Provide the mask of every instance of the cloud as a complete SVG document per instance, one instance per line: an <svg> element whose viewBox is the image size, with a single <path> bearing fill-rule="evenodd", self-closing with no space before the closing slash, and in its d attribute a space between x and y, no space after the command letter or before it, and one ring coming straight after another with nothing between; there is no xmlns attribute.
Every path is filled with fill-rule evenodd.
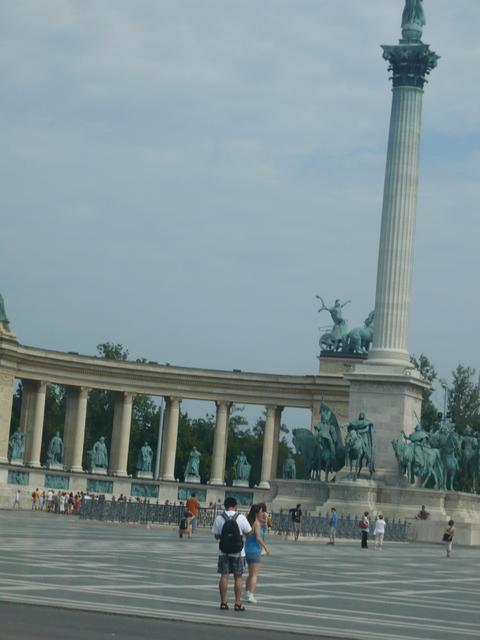
<svg viewBox="0 0 480 640"><path fill-rule="evenodd" d="M348 314L351 326L360 324L373 306L386 146L391 95L386 67L378 45L398 39L401 8L398 0L355 1L263 0L108 1L17 0L0 8L2 99L0 115L2 196L4 207L0 245L3 278L1 286L14 327L23 343L91 353L98 342L108 339L125 342L132 354L185 365L305 374L317 371L318 325L326 321L316 313L314 294L353 299ZM425 91L424 132L411 329L411 350L428 354L445 376L460 360L472 365L479 361L475 322L480 308L474 294L478 270L479 84L472 80L480 58L477 31L480 7L469 1L425 3L428 22L424 37L442 57Z"/></svg>

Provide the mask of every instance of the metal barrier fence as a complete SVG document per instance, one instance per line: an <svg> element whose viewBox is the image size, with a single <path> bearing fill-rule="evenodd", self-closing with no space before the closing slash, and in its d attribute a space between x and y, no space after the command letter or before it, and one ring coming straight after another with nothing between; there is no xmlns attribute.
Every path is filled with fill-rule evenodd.
<svg viewBox="0 0 480 640"><path fill-rule="evenodd" d="M91 500L84 503L78 512L81 519L95 520L109 522L137 523L142 524L162 524L178 526L185 510L183 505L163 505L135 502L115 501L117 502ZM303 515L299 531L302 536L321 537L328 537L330 529L330 515ZM405 521L390 519L386 519L385 540L398 541L407 541L410 536L410 525ZM355 539L360 538L359 517L339 514L337 537ZM272 532L285 536L291 534L293 529L290 514L286 513L272 513ZM216 514L224 510L215 506L211 508L201 508L198 519L199 527L211 527Z"/></svg>

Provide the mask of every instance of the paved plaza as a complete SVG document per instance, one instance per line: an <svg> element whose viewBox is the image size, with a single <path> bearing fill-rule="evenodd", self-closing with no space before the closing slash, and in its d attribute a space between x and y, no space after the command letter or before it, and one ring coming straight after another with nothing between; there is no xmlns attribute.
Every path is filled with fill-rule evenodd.
<svg viewBox="0 0 480 640"><path fill-rule="evenodd" d="M345 542L332 547L323 542L301 541L297 544L270 536L271 554L264 562L257 592L259 603L248 607L246 613L222 612L218 609L216 565L216 544L207 532L200 532L192 541L180 540L173 529L118 526L83 522L74 517L63 517L41 513L1 511L0 516L0 602L41 605L43 614L49 606L138 617L134 626L140 629L153 623L139 618L167 619L236 627L253 627L259 630L318 635L334 638L459 640L480 637L480 618L478 603L480 594L479 549L454 548L454 558L447 560L442 547L394 543L386 546L385 551L361 550L359 543ZM69 619L54 612L50 618L52 626L60 617L64 626ZM15 617L19 629L29 618L24 615ZM204 625L197 637L207 637L210 628ZM33 619L37 619L36 609L29 607ZM110 617L118 624L119 615Z"/></svg>

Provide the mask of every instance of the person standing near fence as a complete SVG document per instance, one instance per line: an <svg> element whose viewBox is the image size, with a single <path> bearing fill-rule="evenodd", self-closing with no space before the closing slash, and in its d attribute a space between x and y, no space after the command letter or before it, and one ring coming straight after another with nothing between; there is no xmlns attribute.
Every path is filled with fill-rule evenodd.
<svg viewBox="0 0 480 640"><path fill-rule="evenodd" d="M330 538L328 543L326 544L335 544L335 541L338 524L338 515L335 507L332 507L331 510L330 523L329 521L330 527Z"/></svg>
<svg viewBox="0 0 480 640"><path fill-rule="evenodd" d="M383 551L383 543L386 525L385 521L382 514L379 514L376 520L375 525L374 533L375 537L375 549L379 549L379 550Z"/></svg>
<svg viewBox="0 0 480 640"><path fill-rule="evenodd" d="M453 544L453 540L455 533L455 528L453 520L449 520L448 525L444 532L443 537L443 541L446 545L446 553L447 559L451 557L452 548Z"/></svg>
<svg viewBox="0 0 480 640"><path fill-rule="evenodd" d="M190 497L186 500L186 508L192 515L191 526L191 530L194 534L198 525L198 518L200 510L200 503L197 498L195 493L192 493Z"/></svg>
<svg viewBox="0 0 480 640"><path fill-rule="evenodd" d="M291 514L292 527L294 535L294 541L297 542L299 537L302 515L301 504L297 504L296 507L289 510L290 516Z"/></svg>
<svg viewBox="0 0 480 640"><path fill-rule="evenodd" d="M367 510L362 516L359 522L359 527L361 531L361 548L364 549L368 548L369 526L369 518L368 520L369 513Z"/></svg>
<svg viewBox="0 0 480 640"><path fill-rule="evenodd" d="M220 553L218 558L217 571L220 575L219 585L220 597L220 609L225 610L229 609L227 598L229 575L234 574L235 601L234 610L238 612L245 611L242 601L243 575L245 568L245 553L243 541L243 537L251 533L252 528L245 516L237 512L237 500L232 497L227 497L224 503L225 511L216 516L212 529L215 539L219 541L219 549Z"/></svg>
<svg viewBox="0 0 480 640"><path fill-rule="evenodd" d="M267 508L265 503L259 503L252 506L248 515L247 519L253 529L246 539L245 546L246 559L249 573L246 584L246 589L247 601L250 603L256 603L257 601L254 595L256 587L260 566L262 553L269 554L269 549L264 541L267 524Z"/></svg>
<svg viewBox="0 0 480 640"><path fill-rule="evenodd" d="M13 509L20 509L20 500L21 494L20 489L17 488L15 495Z"/></svg>

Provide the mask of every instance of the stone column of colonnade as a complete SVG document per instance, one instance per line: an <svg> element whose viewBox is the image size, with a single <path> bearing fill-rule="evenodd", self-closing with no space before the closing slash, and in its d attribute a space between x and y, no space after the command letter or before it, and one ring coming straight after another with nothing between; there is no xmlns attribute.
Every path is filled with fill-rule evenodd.
<svg viewBox="0 0 480 640"><path fill-rule="evenodd" d="M266 417L264 433L263 448L261 474L259 488L270 488L270 482L272 474L273 451L274 447L274 440L277 406L267 406L266 411Z"/></svg>
<svg viewBox="0 0 480 640"><path fill-rule="evenodd" d="M89 389L82 387L67 387L66 410L64 432L64 465L65 469L75 472L83 472L83 455L85 435L85 428L88 397Z"/></svg>
<svg viewBox="0 0 480 640"><path fill-rule="evenodd" d="M283 409L285 407L276 407L275 414L274 437L273 445L272 464L270 479L273 479L277 478L278 472L278 458L280 435L281 420Z"/></svg>
<svg viewBox="0 0 480 640"><path fill-rule="evenodd" d="M223 485L225 482L225 465L227 449L228 435L228 426L231 403L227 401L220 401L216 403L216 422L214 436L211 471L209 483L213 485Z"/></svg>
<svg viewBox="0 0 480 640"><path fill-rule="evenodd" d="M175 481L175 466L177 439L180 413L181 398L169 397L166 403L166 426L161 459L162 459L161 475L163 480Z"/></svg>
<svg viewBox="0 0 480 640"><path fill-rule="evenodd" d="M8 447L13 399L13 384L14 380L12 376L7 373L0 372L0 463L8 463Z"/></svg>
<svg viewBox="0 0 480 640"><path fill-rule="evenodd" d="M25 442L24 462L27 466L38 468L41 466L40 459L45 409L46 389L47 383L27 380L22 380L22 401L20 421L20 430L26 433Z"/></svg>
<svg viewBox="0 0 480 640"><path fill-rule="evenodd" d="M127 467L131 425L132 412L133 394L124 392L120 392L115 395L114 413L110 458L109 471L111 475L123 477L127 477Z"/></svg>

